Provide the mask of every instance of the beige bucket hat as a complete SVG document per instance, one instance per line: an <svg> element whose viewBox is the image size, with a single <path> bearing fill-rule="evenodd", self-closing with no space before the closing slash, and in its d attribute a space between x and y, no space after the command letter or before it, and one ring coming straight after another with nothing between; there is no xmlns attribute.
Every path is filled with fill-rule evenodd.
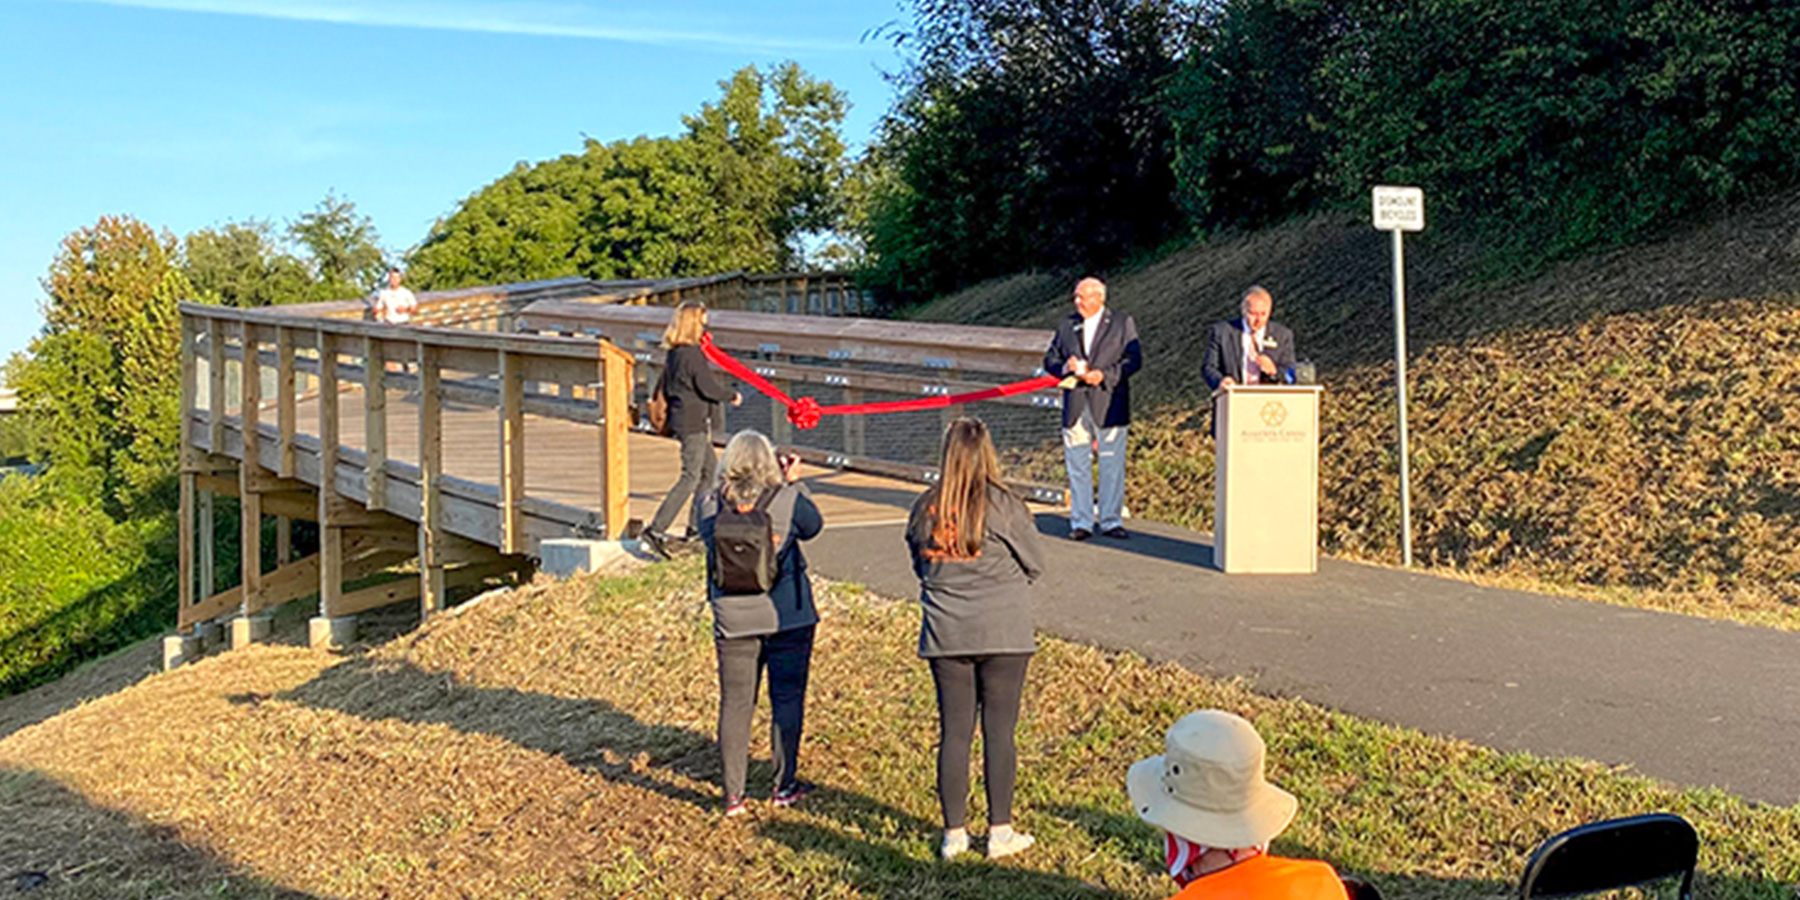
<svg viewBox="0 0 1800 900"><path fill-rule="evenodd" d="M1297 798L1264 780L1265 744L1248 720L1222 710L1205 710L1187 714L1167 731L1164 754L1135 763L1127 774L1127 790L1136 813L1147 822L1196 843L1215 848L1244 848L1264 845L1288 826L1297 811Z"/></svg>

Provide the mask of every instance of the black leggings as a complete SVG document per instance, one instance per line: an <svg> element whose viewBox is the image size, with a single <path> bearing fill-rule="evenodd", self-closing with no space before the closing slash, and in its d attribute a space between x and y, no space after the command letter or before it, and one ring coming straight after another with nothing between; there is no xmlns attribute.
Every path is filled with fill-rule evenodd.
<svg viewBox="0 0 1800 900"><path fill-rule="evenodd" d="M978 706L985 745L983 774L988 802L990 825L1011 823L1016 763L1015 735L1029 654L929 658L937 693L940 721L937 786L946 830L963 827L966 822L971 754Z"/></svg>

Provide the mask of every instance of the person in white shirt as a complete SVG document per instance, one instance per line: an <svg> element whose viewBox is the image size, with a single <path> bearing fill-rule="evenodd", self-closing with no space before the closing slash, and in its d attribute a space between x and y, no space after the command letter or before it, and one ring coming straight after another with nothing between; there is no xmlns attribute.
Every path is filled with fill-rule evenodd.
<svg viewBox="0 0 1800 900"><path fill-rule="evenodd" d="M1130 416L1129 378L1142 367L1142 353L1134 320L1129 314L1113 312L1106 307L1106 287L1099 279L1089 277L1078 282L1074 296L1075 311L1060 323L1042 365L1046 373L1067 376L1063 397L1062 433L1070 490L1070 538L1081 542L1097 533L1121 540L1129 537L1122 523L1125 489L1125 445ZM1098 449L1099 495L1097 505L1094 493L1095 445Z"/></svg>
<svg viewBox="0 0 1800 900"><path fill-rule="evenodd" d="M387 272L387 286L376 293L370 304L374 319L380 323L400 325L408 324L417 311L417 299L410 290L402 285L403 271L396 266Z"/></svg>
<svg viewBox="0 0 1800 900"><path fill-rule="evenodd" d="M1278 384L1287 382L1297 360L1294 337L1291 330L1271 320L1273 297L1266 288L1256 284L1246 291L1241 302L1239 320L1215 323L1211 328L1201 373L1211 389L1237 384Z"/></svg>

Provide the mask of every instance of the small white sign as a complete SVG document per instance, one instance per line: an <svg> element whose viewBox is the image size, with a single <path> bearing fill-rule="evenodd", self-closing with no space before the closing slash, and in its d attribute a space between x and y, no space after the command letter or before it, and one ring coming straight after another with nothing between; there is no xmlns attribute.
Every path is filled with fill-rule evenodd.
<svg viewBox="0 0 1800 900"><path fill-rule="evenodd" d="M1373 188L1373 223L1376 230L1417 232L1424 229L1424 198L1422 189L1415 187L1377 186Z"/></svg>

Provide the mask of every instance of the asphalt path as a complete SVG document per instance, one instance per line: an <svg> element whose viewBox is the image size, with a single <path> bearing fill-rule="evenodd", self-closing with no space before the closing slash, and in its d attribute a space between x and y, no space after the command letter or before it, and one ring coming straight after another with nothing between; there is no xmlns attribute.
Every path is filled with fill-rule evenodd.
<svg viewBox="0 0 1800 900"><path fill-rule="evenodd" d="M1496 588L1325 558L1312 576L1227 576L1214 569L1210 542L1198 533L1158 523L1133 521L1131 539L1069 542L1063 518L1040 514L1038 526L1053 551L1036 597L1039 630L1103 648L1128 649L1208 675L1248 677L1262 693L1300 697L1344 712L1501 749L1592 759L1681 784L1713 786L1759 801L1788 807L1800 799L1800 634ZM913 597L917 591L898 524L828 528L808 546L814 570L831 578L862 583L890 597Z"/></svg>

